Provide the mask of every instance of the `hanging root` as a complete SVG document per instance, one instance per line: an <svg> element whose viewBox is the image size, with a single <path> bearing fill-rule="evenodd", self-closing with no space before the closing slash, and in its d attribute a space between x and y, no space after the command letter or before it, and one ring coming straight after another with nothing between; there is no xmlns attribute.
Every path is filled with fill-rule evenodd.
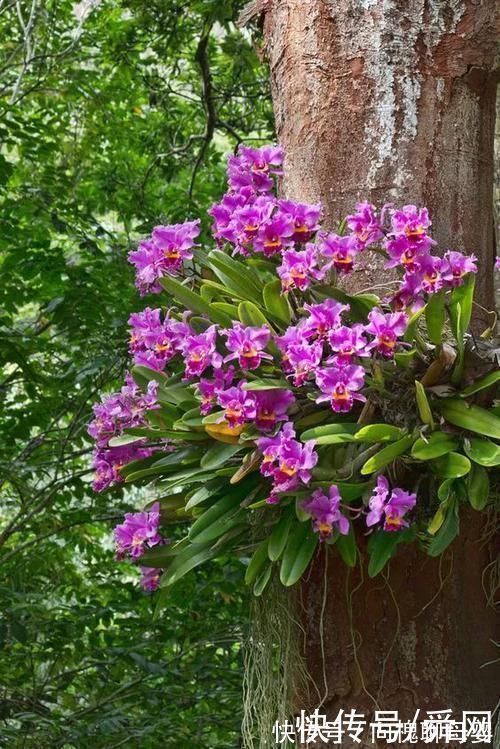
<svg viewBox="0 0 500 749"><path fill-rule="evenodd" d="M306 689L307 677L301 651L300 625L295 612L295 592L284 589L277 580L273 580L264 594L252 602L250 630L243 648L244 669L242 739L242 749L264 749L275 746L272 729L275 722L284 723L293 714L293 700ZM288 742L280 745L285 748L295 746Z"/></svg>

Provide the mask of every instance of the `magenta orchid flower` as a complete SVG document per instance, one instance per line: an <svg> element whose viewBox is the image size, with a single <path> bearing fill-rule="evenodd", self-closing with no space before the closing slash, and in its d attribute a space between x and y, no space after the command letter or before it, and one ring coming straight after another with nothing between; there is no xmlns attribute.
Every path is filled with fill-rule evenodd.
<svg viewBox="0 0 500 749"><path fill-rule="evenodd" d="M321 539L325 539L331 537L335 528L341 535L348 535L350 526L349 521L340 511L341 498L337 485L332 485L329 489L326 495L322 489L316 490L308 501L302 502L302 509L312 516L314 530L319 534Z"/></svg>
<svg viewBox="0 0 500 749"><path fill-rule="evenodd" d="M370 353L367 348L368 341L364 335L364 326L360 324L356 324L351 327L346 326L342 326L331 331L329 337L329 343L335 355L326 361L328 364L333 363L340 367L351 364L354 357L368 357Z"/></svg>
<svg viewBox="0 0 500 749"><path fill-rule="evenodd" d="M425 252L437 243L429 237L427 231L431 224L427 208L420 209L413 205L406 205L401 209L393 211L392 216L392 230L391 234L394 236L403 236L407 239L408 243L420 251Z"/></svg>
<svg viewBox="0 0 500 749"><path fill-rule="evenodd" d="M158 589L161 575L163 571L162 569L142 566L140 566L141 576L140 581L140 585L142 589L148 592L154 591Z"/></svg>
<svg viewBox="0 0 500 749"><path fill-rule="evenodd" d="M381 228L379 220L376 215L375 207L368 202L356 203L356 213L347 216L347 225L355 239L356 243L357 249L361 250L377 242L383 238L384 234Z"/></svg>
<svg viewBox="0 0 500 749"><path fill-rule="evenodd" d="M127 555L135 560L142 556L147 549L164 542L159 532L160 516L160 502L155 502L149 510L135 513L126 513L123 523L116 526L114 530L114 536L116 547L116 555L117 559L122 559Z"/></svg>
<svg viewBox="0 0 500 749"><path fill-rule="evenodd" d="M235 368L231 366L225 370L221 368L214 369L214 374L213 379L201 378L196 387L198 394L201 399L200 413L205 416L211 412L217 401L217 396L232 384L235 374Z"/></svg>
<svg viewBox="0 0 500 749"><path fill-rule="evenodd" d="M385 531L396 531L409 525L408 521L404 519L405 514L414 507L417 499L416 494L411 494L400 488L395 488L391 490L388 480L383 476L379 476L377 480L377 485L372 496L369 501L369 512L366 519L367 526L371 527L383 521L383 527Z"/></svg>
<svg viewBox="0 0 500 749"><path fill-rule="evenodd" d="M267 431L273 429L279 421L287 421L287 414L290 407L295 401L295 396L289 390L271 389L272 390L255 391L254 395L255 405L255 424L257 428L262 431Z"/></svg>
<svg viewBox="0 0 500 749"><path fill-rule="evenodd" d="M375 340L368 344L368 349L374 349L386 358L390 358L394 355L394 351L397 343L397 339L403 335L409 322L406 313L400 312L385 314L376 309L372 309L368 316L369 324L365 327L365 331L375 336Z"/></svg>
<svg viewBox="0 0 500 749"><path fill-rule="evenodd" d="M302 325L302 329L306 337L312 337L327 338L331 331L341 326L342 322L341 315L349 310L349 306L341 304L332 299L326 299L323 303L311 305L305 303L304 308L309 314Z"/></svg>
<svg viewBox="0 0 500 749"><path fill-rule="evenodd" d="M314 372L321 363L323 352L323 344L319 340L312 343L306 343L290 346L286 352L286 357L287 373L293 376L294 385L298 386L302 386L309 378L310 373Z"/></svg>
<svg viewBox="0 0 500 749"><path fill-rule="evenodd" d="M272 477L274 482L270 498L272 503L276 501L276 493L290 491L301 484L308 484L311 478L311 471L317 463L318 457L314 449L314 441L309 441L303 444L295 439L295 430L290 422L286 422L279 434L275 437L258 439L255 444L263 454L263 460L261 466L261 474Z"/></svg>
<svg viewBox="0 0 500 749"><path fill-rule="evenodd" d="M319 252L328 261L325 266L326 270L333 266L337 272L342 274L351 272L355 261L355 258L359 251L357 244L356 239L350 236L339 236L335 234L329 234L321 237L319 245Z"/></svg>
<svg viewBox="0 0 500 749"><path fill-rule="evenodd" d="M195 377L199 377L209 366L216 368L220 368L222 364L222 357L216 350L217 327L214 325L208 328L205 332L197 335L189 335L180 343L180 347L185 363L185 368L184 379L191 379Z"/></svg>
<svg viewBox="0 0 500 749"><path fill-rule="evenodd" d="M281 212L292 218L294 229L293 240L298 243L305 243L309 241L313 235L320 227L319 221L321 213L321 205L317 204L316 205L303 203L299 203L289 200L279 200L278 204Z"/></svg>
<svg viewBox="0 0 500 749"><path fill-rule="evenodd" d="M272 360L272 356L264 351L264 349L270 341L271 335L269 330L266 326L260 327L249 327L236 322L231 329L221 330L221 334L227 337L226 348L232 353L224 358L225 362L238 359L240 365L243 369L252 370L258 368L263 360Z"/></svg>
<svg viewBox="0 0 500 749"><path fill-rule="evenodd" d="M454 287L461 285L465 276L469 273L477 273L477 258L472 254L468 256L456 251L448 251L444 254L443 261L443 277L449 286Z"/></svg>
<svg viewBox="0 0 500 749"><path fill-rule="evenodd" d="M219 423L226 422L230 428L235 428L255 419L256 415L256 407L254 394L243 389L244 381L240 381L237 385L222 391L219 391L216 397L218 405L224 409L224 413L217 422Z"/></svg>
<svg viewBox="0 0 500 749"><path fill-rule="evenodd" d="M98 447L93 454L92 467L94 472L93 487L94 491L100 493L111 487L123 482L124 479L119 470L132 461L150 457L158 448L144 447L144 440L139 440L136 442L127 446L107 448Z"/></svg>
<svg viewBox="0 0 500 749"><path fill-rule="evenodd" d="M146 366L157 371L163 371L166 365L180 350L180 341L192 332L187 324L167 317L162 322L161 317L161 310L147 307L141 312L132 314L128 322L132 329L131 332L129 350L132 355L134 364Z"/></svg>
<svg viewBox="0 0 500 749"><path fill-rule="evenodd" d="M167 226L158 226L153 231L151 239L139 243L137 250L131 252L128 256L129 262L136 267L136 285L142 295L150 292L157 293L161 291L160 278L168 274L176 274L182 266L183 262L193 257L192 249L194 245L194 241L200 231L198 220Z"/></svg>
<svg viewBox="0 0 500 749"><path fill-rule="evenodd" d="M285 214L275 214L272 218L264 223L259 229L254 239L253 247L256 252L262 252L267 258L281 252L287 248L294 246L293 237L295 229L293 220Z"/></svg>
<svg viewBox="0 0 500 749"><path fill-rule="evenodd" d="M287 292L294 288L296 288L302 291L308 288L313 280L321 280L324 276L324 271L318 267L319 257L314 245L308 245L304 251L297 251L292 249L286 250L283 254L282 264L277 268L277 272L281 280L283 292Z"/></svg>
<svg viewBox="0 0 500 749"><path fill-rule="evenodd" d="M316 382L322 393L316 400L317 403L328 402L334 411L340 413L348 413L352 408L355 400L363 402L367 400L359 391L364 385L364 379L365 373L363 367L355 365L349 365L339 368L326 368L317 370L316 375Z"/></svg>

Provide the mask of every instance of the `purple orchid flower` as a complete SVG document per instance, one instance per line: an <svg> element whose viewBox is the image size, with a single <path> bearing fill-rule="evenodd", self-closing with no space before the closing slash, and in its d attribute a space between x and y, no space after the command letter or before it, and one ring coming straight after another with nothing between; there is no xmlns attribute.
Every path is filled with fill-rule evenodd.
<svg viewBox="0 0 500 749"><path fill-rule="evenodd" d="M142 566L140 566L141 576L140 580L140 584L143 589L148 592L154 591L158 589L161 575L163 571L162 569Z"/></svg>
<svg viewBox="0 0 500 749"><path fill-rule="evenodd" d="M217 403L224 409L224 413L217 422L226 422L230 428L234 428L255 419L256 415L256 408L255 399L253 393L243 390L244 381L240 381L237 385L220 392L217 395Z"/></svg>
<svg viewBox="0 0 500 749"><path fill-rule="evenodd" d="M122 559L127 555L135 560L142 556L147 549L164 542L159 532L160 516L160 502L155 502L149 510L135 513L127 513L122 524L117 525L114 530L114 537L116 545L116 555L117 559Z"/></svg>
<svg viewBox="0 0 500 749"><path fill-rule="evenodd" d="M385 301L390 305L393 310L398 311L402 311L408 308L415 312L424 305L421 273L407 273L404 277L399 289L392 297L388 297Z"/></svg>
<svg viewBox="0 0 500 749"><path fill-rule="evenodd" d="M217 397L220 393L231 385L235 375L235 368L231 366L227 370L219 369L215 369L213 379L202 378L197 385L198 394L201 398L200 412L204 417L211 412L217 401Z"/></svg>
<svg viewBox="0 0 500 749"><path fill-rule="evenodd" d="M288 215L279 213L274 215L267 221L261 225L254 239L254 251L261 252L267 257L274 255L293 245L293 237L295 229L293 220Z"/></svg>
<svg viewBox="0 0 500 749"><path fill-rule="evenodd" d="M280 200L278 204L281 211L292 219L294 227L294 232L292 239L298 243L305 243L309 241L313 235L320 227L319 221L322 209L320 204L312 205L314 204L299 203L289 200Z"/></svg>
<svg viewBox="0 0 500 749"><path fill-rule="evenodd" d="M348 365L340 368L331 368L319 369L316 373L316 382L322 393L316 400L317 403L325 402L329 402L333 410L340 413L348 413L352 408L355 400L366 401L366 399L362 394L358 392L364 386L364 369L360 366L352 365Z"/></svg>
<svg viewBox="0 0 500 749"><path fill-rule="evenodd" d="M351 327L346 326L342 326L331 331L329 337L329 342L331 347L335 354L332 358L327 360L328 364L332 363L340 367L351 364L354 357L366 357L370 355L367 349L367 340L364 335L364 326L360 324L356 324Z"/></svg>
<svg viewBox="0 0 500 749"><path fill-rule="evenodd" d="M303 444L295 440L295 431L291 422L286 422L278 435L271 438L261 438L256 441L257 448L263 453L263 459L260 470L263 475L272 477L274 482L270 497L271 503L276 503L276 493L292 490L302 483L306 485L310 481L312 468L317 464L318 456L314 449L314 441L309 441Z"/></svg>
<svg viewBox="0 0 500 749"><path fill-rule="evenodd" d="M254 395L256 415L255 416L255 424L257 428L262 431L267 431L273 429L279 421L287 421L287 414L289 407L296 401L293 393L287 390L271 389L272 390L255 391Z"/></svg>
<svg viewBox="0 0 500 749"><path fill-rule="evenodd" d="M159 408L157 401L158 382L154 381L149 382L146 393L141 392L128 372L125 378L125 384L119 392L104 396L101 402L93 405L94 418L89 424L87 429L88 433L95 441L98 448L107 447L110 439L123 433L124 429L131 427L142 426L146 423L146 411Z"/></svg>
<svg viewBox="0 0 500 749"><path fill-rule="evenodd" d="M308 501L302 502L302 509L312 516L314 530L319 534L321 539L325 539L332 536L334 529L338 530L341 535L348 535L350 526L349 521L340 511L341 497L337 486L333 485L329 488L327 496L322 489L316 490Z"/></svg>
<svg viewBox="0 0 500 749"><path fill-rule="evenodd" d="M92 467L94 471L93 490L99 493L103 492L110 487L123 482L124 479L120 472L122 467L133 461L148 457L156 451L156 448L144 447L145 441L140 440L132 444L126 446L109 448L98 447L94 453L92 463Z"/></svg>
<svg viewBox="0 0 500 749"><path fill-rule="evenodd" d="M158 280L166 274L176 274L181 268L183 261L193 258L192 249L194 242L200 231L200 220L167 226L158 226L153 231L151 239L139 243L137 250L131 252L128 256L129 262L136 267L136 285L142 295L150 292L157 293L162 290Z"/></svg>
<svg viewBox="0 0 500 749"><path fill-rule="evenodd" d="M417 497L416 494L411 494L400 488L390 489L389 481L383 476L379 476L377 480L377 485L372 496L369 501L369 512L366 519L367 526L370 527L384 521L383 527L385 531L397 531L404 527L408 527L409 523L404 518L405 514L415 506Z"/></svg>
<svg viewBox="0 0 500 749"><path fill-rule="evenodd" d="M282 355L282 368L285 373L289 373L293 371L292 365L290 365L288 353L291 346L306 344L308 343L303 327L300 325L298 326L289 326L283 335L275 338L275 342Z"/></svg>
<svg viewBox="0 0 500 749"><path fill-rule="evenodd" d="M494 270L496 271L500 271L500 256L499 256L495 258Z"/></svg>
<svg viewBox="0 0 500 749"><path fill-rule="evenodd" d="M404 334L408 323L408 318L406 314L401 312L386 314L377 309L372 309L368 315L369 325L365 326L365 331L375 336L374 340L368 344L368 349L376 349L380 354L386 358L390 358L394 355L394 351L398 338Z"/></svg>
<svg viewBox="0 0 500 749"><path fill-rule="evenodd" d="M357 240L350 236L341 236L334 234L321 236L319 244L319 251L322 256L328 260L325 269L329 269L333 266L337 272L345 274L351 272L354 264L355 258L359 251Z"/></svg>
<svg viewBox="0 0 500 749"><path fill-rule="evenodd" d="M406 235L399 235L390 239L385 242L385 248L389 257L385 265L387 269L400 266L404 269L405 273L415 273L420 270L423 259L427 256L428 248L423 244L420 245L412 244Z"/></svg>
<svg viewBox="0 0 500 749"><path fill-rule="evenodd" d="M255 191L250 185L236 192L226 193L220 202L213 205L207 212L214 220L212 227L212 233L218 244L222 244L223 237L223 233L229 225L236 211L255 200Z"/></svg>
<svg viewBox="0 0 500 749"><path fill-rule="evenodd" d="M306 337L312 337L327 338L331 331L341 326L342 322L341 317L342 313L349 310L349 306L342 304L331 299L326 299L323 303L311 305L305 303L304 308L309 314L308 318L304 321L302 328Z"/></svg>
<svg viewBox="0 0 500 749"><path fill-rule="evenodd" d="M431 225L427 208L418 209L415 205L406 205L401 209L393 211L392 216L392 230L391 234L394 236L403 235L407 239L409 244L421 252L427 252L436 242L429 237L427 230Z"/></svg>
<svg viewBox="0 0 500 749"><path fill-rule="evenodd" d="M444 254L443 261L443 277L447 284L452 287L456 287L462 284L465 276L469 273L477 273L477 258L472 254L468 256L458 252L449 250Z"/></svg>
<svg viewBox="0 0 500 749"><path fill-rule="evenodd" d="M321 280L324 276L324 271L318 267L319 257L314 245L308 245L305 250L299 252L293 249L287 250L283 253L283 260L281 265L277 268L277 272L281 280L283 292L287 292L294 288L296 288L302 291L308 288L313 280Z"/></svg>
<svg viewBox="0 0 500 749"><path fill-rule="evenodd" d="M266 326L260 327L249 327L235 322L232 329L221 330L222 335L227 336L226 347L232 353L224 358L225 363L231 360L238 359L240 366L245 369L252 370L258 368L263 359L272 360L272 356L263 350L269 342L271 335L269 330Z"/></svg>
<svg viewBox="0 0 500 749"><path fill-rule="evenodd" d="M362 250L383 238L384 234L381 228L380 223L376 215L375 207L366 201L361 203L356 203L356 213L347 216L347 224L355 239L357 249Z"/></svg>
<svg viewBox="0 0 500 749"><path fill-rule="evenodd" d="M283 149L278 146L264 146L260 148L255 148L240 146L237 156L231 156L228 160L228 181L231 188L236 190L246 185L251 185L259 192L269 192L275 185L270 175L280 175L283 161Z"/></svg>
<svg viewBox="0 0 500 749"><path fill-rule="evenodd" d="M291 345L286 352L286 357L287 373L293 376L293 381L296 386L302 386L308 379L310 373L315 371L321 362L323 351L323 345L321 341L316 341L312 343L304 343L296 345Z"/></svg>
<svg viewBox="0 0 500 749"><path fill-rule="evenodd" d="M210 365L216 369L221 367L222 363L222 357L216 350L217 327L214 325L208 328L205 332L200 334L187 336L179 345L185 361L185 370L184 379L189 379L200 376Z"/></svg>
<svg viewBox="0 0 500 749"><path fill-rule="evenodd" d="M445 284L445 278L442 276L446 266L446 261L436 256L428 255L423 257L420 263L420 270L419 275L421 282L421 289L428 294L432 294L442 289Z"/></svg>
<svg viewBox="0 0 500 749"><path fill-rule="evenodd" d="M129 350L132 355L135 364L142 365L158 371L163 371L166 365L180 350L180 341L192 332L187 324L170 318L161 319L161 310L147 307L142 312L131 314L128 323L132 327Z"/></svg>

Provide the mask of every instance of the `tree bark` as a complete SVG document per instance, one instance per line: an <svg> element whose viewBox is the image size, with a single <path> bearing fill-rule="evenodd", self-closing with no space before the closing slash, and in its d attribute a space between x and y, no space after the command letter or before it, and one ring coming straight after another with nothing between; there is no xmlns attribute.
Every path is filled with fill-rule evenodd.
<svg viewBox="0 0 500 749"><path fill-rule="evenodd" d="M494 69L496 49L495 0L267 0L263 29L269 63L278 138L286 153L283 188L287 198L323 203L327 227L350 212L358 198L379 205L413 203L429 207L440 250L459 249L479 255L478 299L485 307L493 305L494 224L493 219L493 154L496 84ZM340 708L355 708L368 714L375 709L398 709L407 720L417 709L450 708L456 711L492 709L496 701L499 674L495 666L480 666L499 657L493 642L500 639L493 610L486 605L481 574L491 560L491 544L479 542L485 520L472 512L462 519L462 534L442 560L426 558L416 547L400 549L386 577L369 581L362 566L349 574L333 554L325 576L325 552L319 555L301 592L305 620L307 664L320 695L307 708L323 703L321 711L334 718ZM366 264L349 282L356 291L388 280L379 258L365 254Z"/></svg>

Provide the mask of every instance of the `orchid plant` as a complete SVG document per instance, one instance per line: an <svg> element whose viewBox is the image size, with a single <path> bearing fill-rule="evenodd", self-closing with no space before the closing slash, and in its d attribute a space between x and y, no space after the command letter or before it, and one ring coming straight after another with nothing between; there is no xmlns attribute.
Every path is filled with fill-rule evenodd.
<svg viewBox="0 0 500 749"><path fill-rule="evenodd" d="M95 489L100 492L121 482L143 484L153 481L154 501L139 513L129 513L115 531L118 558L128 557L141 566L144 589L167 588L195 567L214 557L236 553L247 563L246 579L260 595L276 570L285 587L298 582L320 544L335 549L346 564L355 566L360 543L367 549L371 577L380 572L401 543L417 542L432 556L440 555L458 533L460 507L467 503L479 511L489 503L489 469L500 464L500 416L494 388L500 377L489 330L478 340L470 331L476 258L450 250L438 257L430 231L431 221L426 208L384 206L379 213L370 203L360 203L332 234L321 229L321 207L277 198L274 191L282 169L283 151L278 146L242 147L228 162L228 193L210 209L216 250L199 245L200 221L158 227L128 256L136 271L136 285L141 295L157 295L158 303L130 316L132 365L123 388L95 405L89 432L95 441ZM341 278L355 270L362 253L381 252L393 278L383 299L371 292L348 294ZM169 523L176 527L172 542L164 536ZM185 536L176 536L189 523Z"/></svg>

